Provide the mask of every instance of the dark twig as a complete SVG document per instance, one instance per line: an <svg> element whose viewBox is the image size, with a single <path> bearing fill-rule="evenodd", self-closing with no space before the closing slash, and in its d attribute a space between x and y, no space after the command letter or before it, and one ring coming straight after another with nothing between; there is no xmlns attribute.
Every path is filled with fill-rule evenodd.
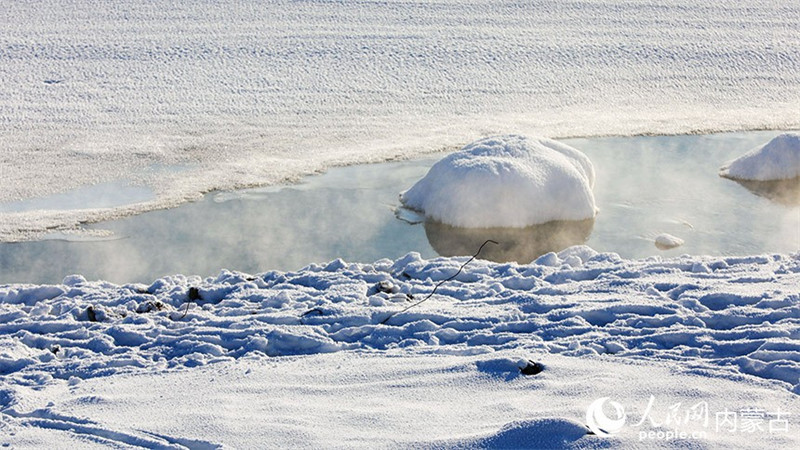
<svg viewBox="0 0 800 450"><path fill-rule="evenodd" d="M399 311L392 313L379 324L386 324L391 318L412 308L424 302L433 296L439 287L446 282L455 279L470 262L477 258L482 250L489 242L499 246L499 243L490 239L484 242L473 256L463 264L460 267L456 273L447 279L440 281L426 297L419 301Z"/></svg>
<svg viewBox="0 0 800 450"><path fill-rule="evenodd" d="M187 316L191 301L187 301L186 304L186 308L182 315L176 320L181 320Z"/></svg>

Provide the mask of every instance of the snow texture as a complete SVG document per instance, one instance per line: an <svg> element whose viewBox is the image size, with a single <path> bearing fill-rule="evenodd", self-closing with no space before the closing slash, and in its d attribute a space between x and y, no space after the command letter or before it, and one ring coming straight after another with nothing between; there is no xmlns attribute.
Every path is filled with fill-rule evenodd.
<svg viewBox="0 0 800 450"><path fill-rule="evenodd" d="M575 356L609 354L697 364L719 373L745 373L782 382L787 389L800 390L800 348L796 342L800 304L796 288L800 282L799 256L756 256L741 258L684 257L679 259L631 261L580 246L542 256L530 265L500 264L476 260L455 279L442 285L435 296L422 305L393 317L384 325L378 324L393 312L429 294L437 283L453 275L465 258L441 258L428 261L413 252L396 261L384 260L364 265L335 260L326 265L312 265L297 272L269 272L255 276L225 271L215 278L173 276L160 279L149 285L117 285L70 276L60 285L0 285L0 370L8 380L24 384L29 377L88 378L144 368L191 366L238 358L255 351L268 356L310 354L358 349L383 350L414 347L441 354L468 354L523 348Z"/></svg>
<svg viewBox="0 0 800 450"><path fill-rule="evenodd" d="M72 275L57 285L0 285L0 445L13 448L118 447L178 448L273 447L642 447L799 448L800 339L800 254L632 260L580 247L542 256L530 265L473 262L422 304L380 322L430 293L467 261L461 258L422 259L418 254L363 265L337 260L296 271L252 275L223 271L218 277L169 276L147 285L119 285ZM800 128L800 4L792 2L704 0L544 2L441 0L423 2L243 0L226 2L106 0L4 2L0 16L0 168L0 240L22 240L78 224L177 205L211 190L280 183L333 166L408 157L459 146L484 136L512 133L558 137ZM706 400L717 411L786 413L789 432L712 433L703 441L643 442L632 427L608 439L581 433L587 406L597 398L611 397L633 408L631 421L645 420L645 404L655 394L661 412ZM27 209L17 201L60 198L102 184L132 186L130 203L68 209ZM544 364L540 375L521 376L518 361L533 359Z"/></svg>
<svg viewBox="0 0 800 450"><path fill-rule="evenodd" d="M719 173L725 177L735 179L761 181L786 180L800 177L800 133L790 132L781 134L762 146L757 147L722 167Z"/></svg>
<svg viewBox="0 0 800 450"><path fill-rule="evenodd" d="M184 370L155 371L89 379L74 384L54 382L2 392L17 402L0 412L0 443L15 448L63 448L70 444L78 448L128 448L135 445L150 448L470 448L753 448L796 448L800 443L794 431L800 409L794 395L754 379L734 381L664 364L649 364L618 358L574 358L548 354L546 371L531 377L502 367L524 352L503 351L478 355L436 355L391 351L387 352L354 352L273 358L254 353L238 359ZM711 416L718 412L737 412L754 406L789 419L788 431L767 432L768 415L753 433L714 431L712 418L709 435L703 439L639 440L638 430L659 430L648 423L639 428L631 426L645 417L648 398L655 393L655 401L648 417L663 423L675 403L681 402L680 414L701 400L708 403ZM584 419L590 401L609 396L625 405L630 425L616 435L603 438L586 434Z"/></svg>
<svg viewBox="0 0 800 450"><path fill-rule="evenodd" d="M563 137L800 128L800 33L800 2L704 0L543 2L448 0L417 2L357 1L251 1L203 2L175 0L46 0L34 2L6 2L0 10L0 176L0 203L66 193L84 186L120 180L151 188L154 198L124 205L70 210L39 210L0 214L0 240L31 239L47 229L167 207L198 198L202 192L283 182L336 165L404 158L463 145L484 136L509 133Z"/></svg>
<svg viewBox="0 0 800 450"><path fill-rule="evenodd" d="M653 391L680 401L717 400L719 406L753 406L799 412L796 394L800 392L800 255L624 260L612 253L598 253L587 247L572 247L558 254L551 253L526 266L474 260L455 279L442 284L429 300L382 323L387 317L430 294L438 283L454 275L466 258L421 259L415 252L398 259L359 265L338 260L292 272L270 272L254 275L224 271L214 278L172 276L147 285L118 285L71 276L55 286L0 285L0 425L16 430L15 444L44 445L53 430L73 430L66 435L94 435L99 442L151 446L177 441L252 445L256 435L288 445L348 445L347 430L359 428L353 446L414 440L443 447L516 446L527 435L544 445L581 440L582 413L591 401L612 389L627 401L644 403ZM285 414L268 416L294 424L289 428L267 425L255 435L245 425L199 430L204 421L257 420L250 410L208 409L220 395L237 405L255 389L266 389L260 408L283 408ZM537 399L523 409L498 406L521 395L532 395L518 368L530 357L544 365L542 384L534 382ZM446 411L453 400L442 393L450 393L484 412L451 418ZM164 395L187 409L175 409L179 426L147 411L163 407ZM428 416L434 420L409 435L405 426L379 427L393 419L423 423ZM334 426L314 417L347 410ZM403 399L404 408L387 407L387 392ZM796 439L792 436L763 434L756 439ZM636 443L635 434L605 442ZM742 447L731 435L713 438ZM326 398L319 412L315 400Z"/></svg>
<svg viewBox="0 0 800 450"><path fill-rule="evenodd" d="M551 222L589 219L595 216L596 208L592 191L595 176L593 167L588 157L570 146L545 138L531 138L515 135L507 135L485 138L472 143L435 163L424 177L401 195L401 201L406 207L424 212L427 218L453 226L470 228L489 227L523 227Z"/></svg>

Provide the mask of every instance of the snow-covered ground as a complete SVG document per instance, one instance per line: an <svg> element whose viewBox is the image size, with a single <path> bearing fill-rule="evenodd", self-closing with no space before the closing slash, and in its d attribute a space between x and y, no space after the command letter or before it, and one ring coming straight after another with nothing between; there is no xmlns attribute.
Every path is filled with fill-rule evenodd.
<svg viewBox="0 0 800 450"><path fill-rule="evenodd" d="M665 432L684 433L683 445L796 448L800 423L800 255L768 255L737 258L689 257L632 261L575 246L558 254L549 253L530 265L498 264L474 259L451 281L467 258L423 259L412 253L400 259L358 265L338 260L292 272L270 272L258 275L224 272L213 278L170 276L148 285L116 285L69 276L60 286L0 286L0 373L0 426L7 432L2 443L16 447L47 446L70 440L78 444L205 445L292 447L371 447L403 444L429 446L575 446L582 447L675 445ZM604 396L626 408L626 423L612 436L587 435L587 408ZM535 375L521 375L519 360L541 363L545 370Z"/></svg>
<svg viewBox="0 0 800 450"><path fill-rule="evenodd" d="M580 1L492 1L446 0L417 2L375 1L230 1L47 0L36 2L4 2L0 17L0 203L42 197L96 183L127 181L149 185L156 198L108 208L10 212L0 214L0 240L34 238L43 229L169 206L197 197L205 191L279 182L334 165L406 157L465 144L485 135L511 133L557 137L800 128L800 32L800 5L796 2L756 0Z"/></svg>

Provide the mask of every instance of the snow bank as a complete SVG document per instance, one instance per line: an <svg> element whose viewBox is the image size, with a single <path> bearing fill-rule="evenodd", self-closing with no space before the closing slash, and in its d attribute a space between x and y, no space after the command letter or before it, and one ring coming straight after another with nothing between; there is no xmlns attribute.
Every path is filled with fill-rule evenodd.
<svg viewBox="0 0 800 450"><path fill-rule="evenodd" d="M800 133L794 132L781 134L762 146L757 147L738 158L728 163L720 169L720 176L735 179L761 181L784 180L800 177Z"/></svg>
<svg viewBox="0 0 800 450"><path fill-rule="evenodd" d="M596 212L592 188L594 184L594 169L587 156L571 147L546 138L531 138L515 135L507 135L481 139L446 157L434 164L426 175L400 197L404 206L423 212L427 218L453 226L470 228L489 227L523 227L555 221L583 220L593 218Z"/></svg>
<svg viewBox="0 0 800 450"><path fill-rule="evenodd" d="M502 264L473 260L456 279L441 285L431 299L382 323L389 315L428 295L437 283L454 275L465 258L423 259L415 252L395 261L381 260L373 264L352 264L337 260L325 265L313 265L296 272L270 272L255 276L227 271L214 278L176 276L159 279L150 285L117 285L71 277L61 286L0 285L0 367L9 383L29 384L31 379L83 379L123 372L194 366L237 359L252 354L275 356L324 353L356 349L382 351L397 349L444 354L477 354L512 348L590 358L605 353L627 358L688 363L721 376L750 375L772 380L788 389L800 390L800 348L792 338L798 334L800 267L799 255L628 261L608 253L599 254L587 247L575 247L543 256L530 265Z"/></svg>

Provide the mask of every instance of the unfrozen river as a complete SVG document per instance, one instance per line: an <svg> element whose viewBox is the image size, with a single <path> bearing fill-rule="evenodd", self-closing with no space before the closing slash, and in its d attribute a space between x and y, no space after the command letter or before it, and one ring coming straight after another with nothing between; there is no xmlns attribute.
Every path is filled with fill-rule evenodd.
<svg viewBox="0 0 800 450"><path fill-rule="evenodd" d="M796 184L779 196L768 186L743 185L717 176L718 166L779 134L775 131L708 135L574 139L564 141L589 155L597 171L596 201L600 211L594 222L583 222L567 228L551 225L523 230L488 230L478 233L466 233L432 224L412 224L395 216L399 192L413 185L440 156L417 160L337 168L296 185L209 194L200 201L119 220L88 225L90 237L56 234L43 241L0 244L0 282L56 283L72 272L116 282L146 282L171 273L214 275L223 268L253 273L274 269L293 270L312 263L340 258L350 261L371 262L381 258L395 258L414 250L426 257L472 254L486 237L503 242L490 257L528 262L545 251L556 251L568 245L584 243L599 251L614 251L624 257L673 256L682 254L745 255L772 252L794 252L800 249L800 195ZM107 204L136 200L148 194L117 182L54 199L67 206L75 202ZM652 241L662 232L684 239L685 245L669 251L658 250Z"/></svg>

